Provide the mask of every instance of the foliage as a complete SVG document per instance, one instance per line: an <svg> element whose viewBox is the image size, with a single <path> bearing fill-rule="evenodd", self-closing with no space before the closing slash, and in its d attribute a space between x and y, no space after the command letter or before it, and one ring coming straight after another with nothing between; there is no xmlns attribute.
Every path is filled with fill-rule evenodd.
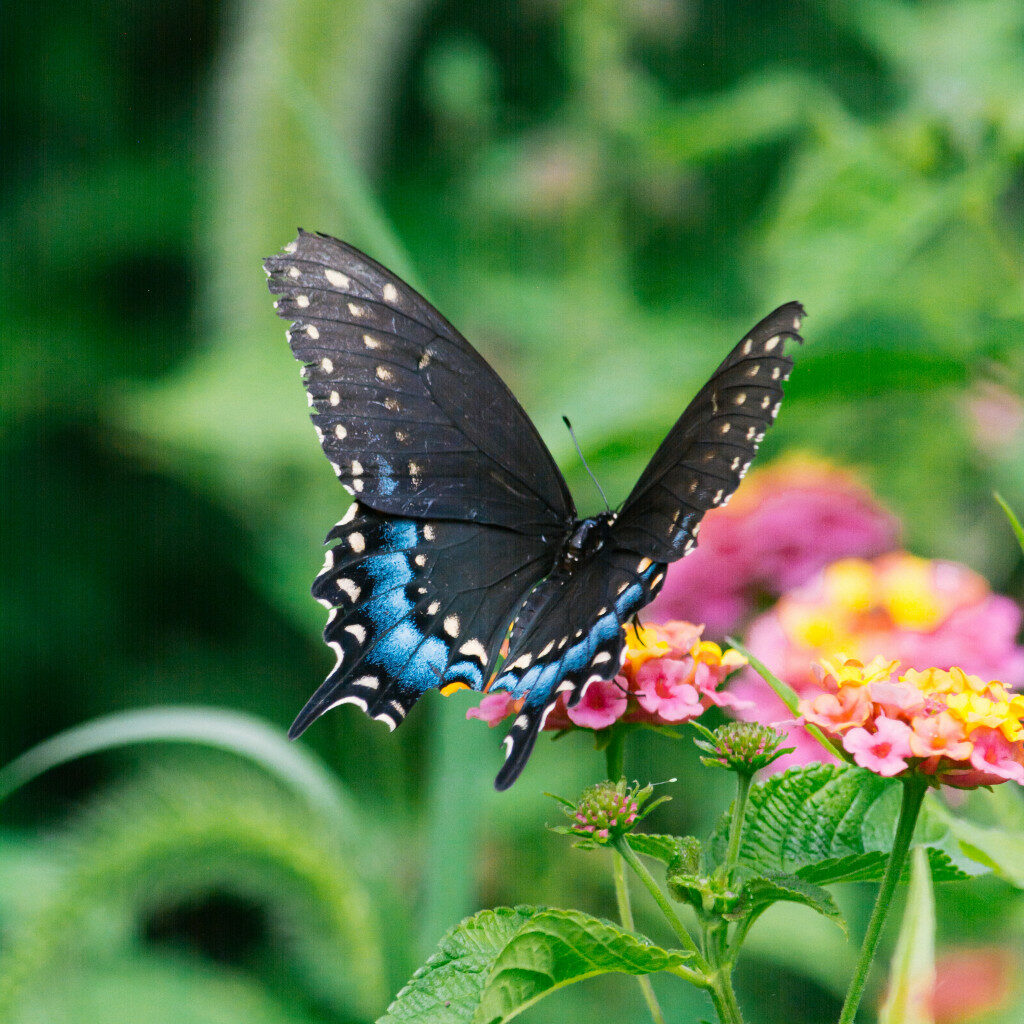
<svg viewBox="0 0 1024 1024"><path fill-rule="evenodd" d="M2 8L5 187L0 197L5 331L0 378L0 462L3 484L0 650L6 689L0 763L94 717L160 705L219 706L285 725L323 673L319 610L307 596L318 544L342 503L303 418L301 393L257 266L301 225L347 236L423 286L505 376L536 419L580 496L591 493L558 418L570 413L592 466L617 501L721 350L766 309L794 297L808 305L807 343L765 455L800 446L861 467L906 526L908 548L959 558L1020 599L1022 558L989 492L1024 509L1024 437L1015 419L1024 377L1020 240L1024 223L1024 103L1017 0L741 5L574 2L487 6L461 0L339 3L269 0L132 5L101 0L42 19L30 4ZM352 848L311 809L211 755L176 763L168 782L137 774L151 749L104 751L44 776L8 802L0 839L0 940L34 1019L116 1020L120 1004L138 1020L369 1021L448 925L479 905L564 902L612 915L613 893L593 855L565 851L539 828L549 809L539 790L579 791L599 774L597 756L574 737L536 754L535 785L496 804L480 766L488 754L454 698L425 704L394 737L344 711L309 736L361 810ZM960 885L937 889L938 915L971 920L978 943L1019 941L1018 806L989 807L979 793L950 826L940 845L961 869L965 850L1001 876L988 891L1006 912L980 915ZM710 834L723 794L678 743L643 734L634 755L651 778L681 777L677 798L650 821L661 834ZM773 942L758 946L778 991L800 993L792 1022L827 1019L836 988L816 956L791 956L815 927L803 906L796 920L772 909ZM629 1017L635 985L574 985L530 1010L531 1020ZM187 944L192 921L208 931L237 892L287 926L263 931L251 916L231 917L218 949ZM169 944L148 931L145 887L161 893ZM849 857L878 859L887 839L879 827ZM867 897L852 889L839 902L855 924ZM381 908L382 920L357 930L367 905ZM710 1011L687 1003L679 1020Z"/></svg>

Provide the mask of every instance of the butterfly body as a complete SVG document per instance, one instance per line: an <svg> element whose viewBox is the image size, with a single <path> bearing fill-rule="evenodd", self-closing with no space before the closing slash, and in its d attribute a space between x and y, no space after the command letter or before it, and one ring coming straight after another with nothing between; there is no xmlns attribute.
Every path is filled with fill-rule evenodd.
<svg viewBox="0 0 1024 1024"><path fill-rule="evenodd" d="M349 702L394 729L426 689L506 690L523 705L506 738L507 758L495 784L506 789L521 772L546 717L563 694L572 707L594 680L614 678L625 654L623 627L661 588L667 564L692 550L702 514L729 499L774 417L791 364L783 342L798 335L801 306L791 302L768 316L734 349L686 409L619 510L580 519L567 486L533 424L492 368L429 303L380 265L338 239L301 232L297 240L265 264L280 316L294 322L288 340L303 369L312 417L326 455L355 502L326 538L331 547L312 591L330 611L324 639L336 654L336 666L293 723L292 737L332 707Z"/></svg>

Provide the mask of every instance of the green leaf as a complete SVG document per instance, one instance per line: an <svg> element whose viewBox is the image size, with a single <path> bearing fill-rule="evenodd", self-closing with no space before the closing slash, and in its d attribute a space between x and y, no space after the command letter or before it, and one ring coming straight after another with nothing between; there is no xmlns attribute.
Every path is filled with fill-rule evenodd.
<svg viewBox="0 0 1024 1024"><path fill-rule="evenodd" d="M920 847L913 851L910 885L900 932L893 958L887 995L879 1016L879 1024L935 1024L931 1007L936 982L935 959L935 907L931 876L924 850Z"/></svg>
<svg viewBox="0 0 1024 1024"><path fill-rule="evenodd" d="M684 853L684 843L680 837L665 835L637 833L630 833L625 836L628 843L636 853L658 860L668 865Z"/></svg>
<svg viewBox="0 0 1024 1024"><path fill-rule="evenodd" d="M777 874L769 876L761 876L750 879L745 883L733 908L726 916L734 921L751 916L756 917L775 902L791 902L805 905L833 921L846 931L845 921L833 898L826 890L795 875Z"/></svg>
<svg viewBox="0 0 1024 1024"><path fill-rule="evenodd" d="M457 925L441 941L438 949L399 993L378 1024L467 1024L491 1024L510 1020L549 993L573 983L608 972L645 975L680 965L690 954L677 950L664 950L614 924L579 912L549 908L517 907L483 911Z"/></svg>
<svg viewBox="0 0 1024 1024"><path fill-rule="evenodd" d="M998 493L994 493L994 498L1001 507L1007 518L1014 533L1022 552L1024 552L1024 528L1013 511L1004 499Z"/></svg>
<svg viewBox="0 0 1024 1024"><path fill-rule="evenodd" d="M794 874L807 882L822 885L843 881L873 881L881 878L894 835L899 802L899 782L881 778L860 768L817 764L791 769L751 787L738 864L740 870L753 875ZM937 881L968 878L942 847L946 830L934 830L927 842L929 857ZM728 840L728 819L726 815L720 822L712 841L713 854L720 863Z"/></svg>
<svg viewBox="0 0 1024 1024"><path fill-rule="evenodd" d="M981 826L969 821L957 818L940 808L939 812L963 853L974 861L983 865L1018 888L1024 889L1024 834L1016 830Z"/></svg>

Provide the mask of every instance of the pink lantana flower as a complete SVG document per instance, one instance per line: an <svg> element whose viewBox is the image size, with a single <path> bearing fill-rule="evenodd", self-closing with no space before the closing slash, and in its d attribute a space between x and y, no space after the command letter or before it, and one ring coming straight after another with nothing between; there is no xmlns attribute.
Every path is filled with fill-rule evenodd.
<svg viewBox="0 0 1024 1024"><path fill-rule="evenodd" d="M897 542L898 523L853 475L825 461L805 456L792 456L751 474L726 508L713 509L704 517L698 546L689 556L669 566L663 588L647 612L652 619L682 619L706 623L708 633L718 638L740 626L763 596L777 596L805 582L828 563L846 556L872 556L892 548Z"/></svg>
<svg viewBox="0 0 1024 1024"><path fill-rule="evenodd" d="M578 704L569 708L563 695L549 713L544 726L548 731L572 728L603 729L620 720L660 724L675 724L700 716L709 706L740 707L748 706L720 687L728 676L747 663L736 651L722 649L718 644L701 639L703 627L682 621L638 628L625 627L625 648L620 673L612 680L595 680L586 687ZM478 708L467 710L467 717L482 719L492 726L508 715L518 711L522 703L502 692L485 695Z"/></svg>
<svg viewBox="0 0 1024 1024"><path fill-rule="evenodd" d="M903 722L881 715L875 720L873 733L861 727L853 728L843 736L843 746L851 754L858 765L884 777L893 777L908 768L907 758L911 755L909 740L912 732L911 728Z"/></svg>
<svg viewBox="0 0 1024 1024"><path fill-rule="evenodd" d="M887 778L909 771L935 777L941 782L961 789L1012 781L1024 784L1024 696L1012 693L999 680L985 681L956 667L949 669L908 670L897 677L899 663L877 658L867 666L855 659L838 657L819 661L812 675L821 693L799 699L799 709L804 720L821 728L859 765ZM882 671L889 672L888 678L879 678Z"/></svg>
<svg viewBox="0 0 1024 1024"><path fill-rule="evenodd" d="M675 723L699 716L705 710L701 702L702 694L695 684L696 669L705 667L695 665L690 658L685 661L666 658L646 662L636 673L635 696L642 710L660 717L663 721Z"/></svg>
<svg viewBox="0 0 1024 1024"><path fill-rule="evenodd" d="M957 665L980 680L1002 678L1010 687L1024 685L1024 650L1014 640L1022 619L1021 610L1008 598L993 594L982 576L957 563L921 559L906 552L894 552L871 560L847 559L829 565L808 583L781 598L774 608L753 622L746 641L751 650L798 693L812 701L822 690L812 668L816 661L840 652L865 664L876 656L895 657L909 669L924 671L934 666L941 677ZM739 714L770 725L786 717L786 710L769 686L752 671L746 671L732 684L733 693L756 704L756 712ZM869 682L876 687L874 696L891 717L908 717L921 711L919 695L887 688L889 672L885 671ZM829 760L818 744L805 741L791 729L786 742L798 750L772 767L774 771L810 760ZM910 701L904 708L893 703L896 699Z"/></svg>

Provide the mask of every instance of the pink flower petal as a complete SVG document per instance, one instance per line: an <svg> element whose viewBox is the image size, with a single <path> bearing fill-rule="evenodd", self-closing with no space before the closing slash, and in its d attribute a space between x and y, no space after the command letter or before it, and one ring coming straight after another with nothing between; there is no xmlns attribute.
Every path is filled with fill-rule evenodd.
<svg viewBox="0 0 1024 1024"><path fill-rule="evenodd" d="M589 684L576 707L567 707L567 715L572 723L583 728L600 729L608 727L620 718L626 711L628 698L622 687L614 681L597 680Z"/></svg>

